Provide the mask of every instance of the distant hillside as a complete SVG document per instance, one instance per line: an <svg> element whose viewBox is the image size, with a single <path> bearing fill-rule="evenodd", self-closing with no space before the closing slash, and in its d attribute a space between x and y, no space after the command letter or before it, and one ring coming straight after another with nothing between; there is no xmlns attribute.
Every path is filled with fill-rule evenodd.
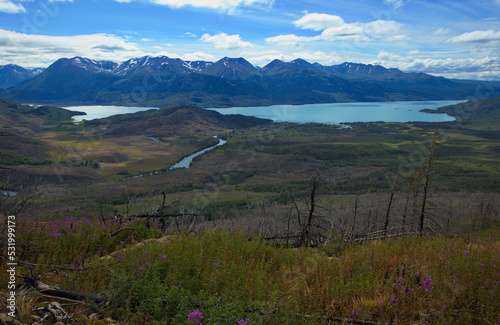
<svg viewBox="0 0 500 325"><path fill-rule="evenodd" d="M37 106L23 105L0 97L0 125L4 128L11 128L25 134L40 130L44 124L47 124L70 120L73 115L84 115L84 113L51 106Z"/></svg>
<svg viewBox="0 0 500 325"><path fill-rule="evenodd" d="M146 56L119 63L108 61L97 61L81 57L59 59L37 76L5 91L0 91L0 95L14 100L46 103L159 106L195 105L201 107L253 106L261 105L367 101L459 99L473 95L479 83L475 81L452 80L421 73L405 73L397 69L388 69L382 66L351 63L327 66L298 59L288 62L276 60L259 69L243 58L224 58L216 62L194 61L185 61L164 56L154 57Z"/></svg>
<svg viewBox="0 0 500 325"><path fill-rule="evenodd" d="M55 150L52 146L43 141L35 139L18 134L10 132L5 129L0 129L0 166L34 165L40 165L48 163L51 158L50 152Z"/></svg>
<svg viewBox="0 0 500 325"><path fill-rule="evenodd" d="M475 128L479 127L484 129L495 130L500 130L500 96L491 98L465 102L460 104L442 107L434 111L429 111L429 113L435 112L446 113L456 118L460 126L467 128L472 126Z"/></svg>
<svg viewBox="0 0 500 325"><path fill-rule="evenodd" d="M157 110L151 110L139 112L132 114L117 115L102 119L93 120L85 122L86 126L106 127L106 134L115 136L134 135L157 136L167 136L191 133L197 133L209 135L214 135L225 132L229 129L248 127L270 123L273 121L259 118L239 115L224 115L214 111L188 106L182 106L180 107L164 108Z"/></svg>
<svg viewBox="0 0 500 325"><path fill-rule="evenodd" d="M8 99L0 98L0 115L18 114L22 114L27 116L38 117L52 122L68 120L73 116L78 115L86 115L82 112L74 111L52 106L37 106L25 105L17 103Z"/></svg>

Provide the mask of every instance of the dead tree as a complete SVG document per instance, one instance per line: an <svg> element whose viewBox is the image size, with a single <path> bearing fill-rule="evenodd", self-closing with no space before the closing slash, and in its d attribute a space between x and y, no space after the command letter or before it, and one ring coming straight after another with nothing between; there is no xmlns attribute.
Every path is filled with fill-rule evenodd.
<svg viewBox="0 0 500 325"><path fill-rule="evenodd" d="M32 188L24 190L22 194L20 190L14 195L8 195L4 198L0 200L0 208L1 206L3 211L3 206L7 205L7 200L10 200L8 207L5 208L5 215L15 215L19 214L27 203L29 201L37 194L39 188Z"/></svg>
<svg viewBox="0 0 500 325"><path fill-rule="evenodd" d="M422 237L424 228L426 213L426 207L428 196L429 185L429 181L431 173L432 164L436 156L437 149L442 143L440 142L441 138L441 135L437 126L434 129L434 135L432 140L429 146L429 150L427 155L425 176L424 180L422 198L419 220L419 232Z"/></svg>
<svg viewBox="0 0 500 325"><path fill-rule="evenodd" d="M390 219L390 213L392 205L394 195L394 191L392 191L390 197L390 198L387 209L385 218L384 227L384 234L387 235L388 228Z"/></svg>
<svg viewBox="0 0 500 325"><path fill-rule="evenodd" d="M162 202L157 209L150 213L145 213L133 216L133 218L141 219L145 219L146 225L149 229L151 226L151 220L157 220L162 230L165 231L171 227L175 227L175 231L189 233L194 231L199 215L195 213L189 213L182 211L182 209L180 213L167 213L168 209L172 207L175 204L180 203L180 201L176 200L167 204L166 199L166 193L162 191ZM185 229L181 229L181 224L188 225ZM170 218L170 224L167 224L168 218ZM184 218L183 220L179 220L180 218Z"/></svg>
<svg viewBox="0 0 500 325"><path fill-rule="evenodd" d="M322 234L322 230L329 231L321 224L322 216L317 215L317 210L319 207L316 202L317 196L317 191L319 174L314 175L312 178L308 202L306 203L307 211L304 213L299 206L295 199L291 197L293 203L287 218L287 232L284 236L279 235L266 239L275 240L279 240L287 243L291 240L293 240L293 246L297 247L304 246L314 247L325 241L326 237ZM295 210L298 229L293 232L289 229L291 228L290 224L292 219L293 211Z"/></svg>
<svg viewBox="0 0 500 325"><path fill-rule="evenodd" d="M304 244L311 240L312 227L312 223L315 216L316 203L315 201L316 197L317 181L318 176L319 178L319 173L313 177L312 182L312 186L309 199L308 209L308 213L306 223L303 225L301 235L301 240L303 244Z"/></svg>
<svg viewBox="0 0 500 325"><path fill-rule="evenodd" d="M359 197L357 194L355 199L354 206L354 213L353 220L349 236L348 235L348 239L350 239L354 238L354 232L356 224L357 219L358 203Z"/></svg>

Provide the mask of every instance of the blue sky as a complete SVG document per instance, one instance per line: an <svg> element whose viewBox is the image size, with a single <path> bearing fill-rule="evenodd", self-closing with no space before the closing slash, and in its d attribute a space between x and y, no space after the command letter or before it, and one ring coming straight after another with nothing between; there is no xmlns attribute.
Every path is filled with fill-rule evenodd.
<svg viewBox="0 0 500 325"><path fill-rule="evenodd" d="M299 57L309 61L329 65L350 62L377 64L406 71L416 71L456 78L471 79L500 79L500 0L308 0L302 1L278 0L32 0L0 0L0 65L14 63L28 68L45 67L61 57L82 56L100 60L112 60L117 62L146 55L164 55L190 60L215 61L223 57L244 57L253 64L262 66L274 59L289 61Z"/></svg>

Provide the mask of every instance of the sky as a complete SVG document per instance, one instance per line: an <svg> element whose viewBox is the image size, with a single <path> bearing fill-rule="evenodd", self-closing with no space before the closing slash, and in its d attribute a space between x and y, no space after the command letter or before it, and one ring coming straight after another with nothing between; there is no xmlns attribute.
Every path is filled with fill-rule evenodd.
<svg viewBox="0 0 500 325"><path fill-rule="evenodd" d="M147 55L156 56L161 55L188 60L216 61L224 57L243 57L255 65L263 66L275 59L289 61L299 58L328 65L350 62L381 65L387 68L398 68L406 72L422 72L450 78L492 80L500 80L500 0L222 0L0 0L0 65L17 64L27 68L46 67L60 58L80 56L98 60L124 61L128 59Z"/></svg>

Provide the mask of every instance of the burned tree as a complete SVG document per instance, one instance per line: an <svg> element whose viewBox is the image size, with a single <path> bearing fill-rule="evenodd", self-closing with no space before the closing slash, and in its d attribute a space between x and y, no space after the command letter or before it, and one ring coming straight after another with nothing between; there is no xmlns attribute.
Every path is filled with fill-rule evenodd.
<svg viewBox="0 0 500 325"><path fill-rule="evenodd" d="M434 130L434 134L428 149L426 160L426 165L422 197L419 219L419 228L418 230L421 236L422 236L424 228L426 216L426 206L428 198L429 184L430 176L431 174L432 164L436 157L437 150L442 144L442 139L440 131L438 126L435 126Z"/></svg>

